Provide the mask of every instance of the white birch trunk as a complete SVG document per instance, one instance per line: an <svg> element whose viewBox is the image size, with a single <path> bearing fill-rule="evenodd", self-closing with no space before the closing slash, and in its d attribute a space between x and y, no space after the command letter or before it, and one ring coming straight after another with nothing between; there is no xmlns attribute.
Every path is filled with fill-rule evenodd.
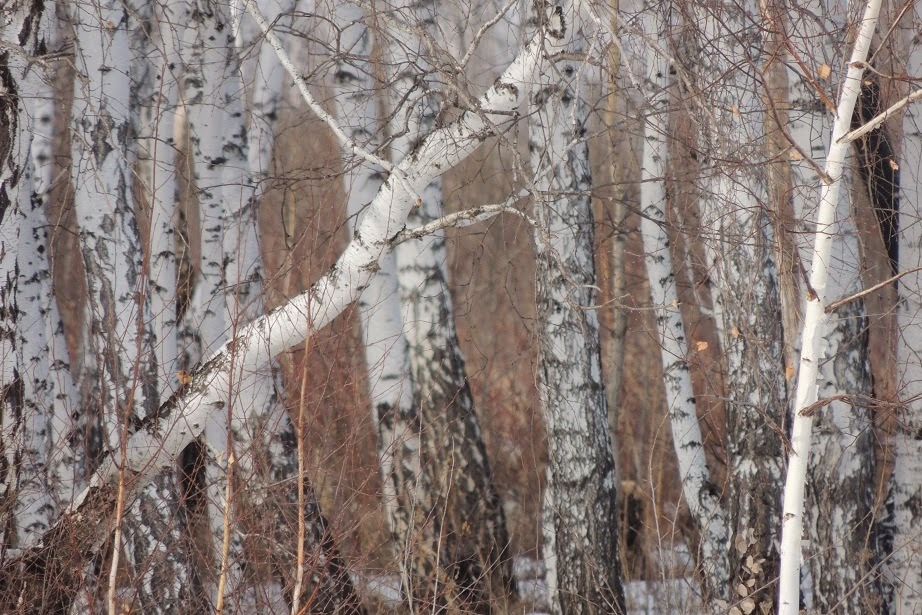
<svg viewBox="0 0 922 615"><path fill-rule="evenodd" d="M426 487L420 485L420 424L410 382L406 340L404 336L397 283L395 254L389 252L381 256L377 273L359 298L359 310L373 418L378 430L378 455L388 522L400 561L404 593L414 599L429 600L421 589L427 585L429 575L437 572L430 560L429 545L417 546L411 532L419 531L428 524L430 502L426 497ZM334 72L337 117L352 141L372 151L380 147L375 106L375 86L369 57L372 49L372 35L362 22L364 15L356 5L345 1L336 6L334 20L340 30L339 47L356 59L338 56ZM345 175L350 233L354 239L365 208L382 188L381 172L365 163L347 160L350 170ZM394 227L390 232L395 233L403 227Z"/></svg>
<svg viewBox="0 0 922 615"><path fill-rule="evenodd" d="M874 610L873 602L879 599L874 573L877 562L867 544L873 524L876 465L872 418L866 406L836 401L819 410L815 416L807 471L806 534L812 548L805 548L804 560L810 562L813 604L817 610L859 614ZM863 302L859 299L826 316L827 321L817 332L825 341L825 352L817 367L817 394L820 399L845 394L869 397L873 394L867 362L868 334ZM827 266L826 297L832 300L861 291L861 259L851 205L851 175L847 158L842 158L838 202L830 204L836 209L835 222L827 232L832 235L832 246L823 262ZM789 134L800 149L817 161L824 161L832 136L833 121L814 88L799 71L788 70ZM798 4L790 31L790 41L801 58L812 58L813 69L825 64L836 75L843 75L845 58L834 57L843 44L826 32L846 33L846 29L832 20L837 6L818 0ZM823 180L806 160L792 160L794 214L801 226L800 259L809 270L815 260L809 241L815 231L816 204ZM848 115L843 126L847 129L852 111L844 110Z"/></svg>
<svg viewBox="0 0 922 615"><path fill-rule="evenodd" d="M24 399L26 375L21 346L21 321L25 317L18 304L20 249L28 240L22 233L24 212L29 211L32 185L32 171L29 153L34 125L28 103L40 89L36 81L42 76L31 68L24 54L42 54L47 21L42 2L20 1L4 14L0 25L0 96L0 115L6 134L0 153L0 512L0 562L7 563L9 547L15 547L21 538L29 538L41 532L43 523L37 510L29 517L17 517L24 506L30 509L28 493L25 502L20 503L22 487L37 489L37 485L30 486L27 473L30 465L29 457L34 447L29 429L33 413ZM13 49L6 48L7 44L16 45Z"/></svg>
<svg viewBox="0 0 922 615"><path fill-rule="evenodd" d="M15 356L4 357L17 372L18 378L4 376L3 383L21 388L19 415L3 412L3 440L8 468L13 471L6 495L16 501L10 502L4 497L3 510L15 517L14 545L26 543L33 533L42 533L48 529L58 513L60 485L55 483L49 445L55 391L52 380L44 317L47 294L50 290L50 273L46 256L45 225L41 201L34 196L40 188L36 170L37 150L47 150L41 137L34 136L42 124L41 115L48 110L45 99L54 96L42 71L31 70L23 75L21 66L15 60L3 64L13 71L10 90L4 94L12 97L11 107L18 109L18 123L9 125L13 130L18 125L26 129L8 151L20 173L14 189L18 193L16 202L8 206L2 221L3 226L19 224L19 229L9 228L11 234L19 233L19 250L4 240L2 261L4 270L14 258L17 277L14 294L5 288L5 300L14 301L6 326L15 326ZM27 35L26 49L31 53L44 54L52 44L51 36L54 6L37 9L24 3L26 10L32 12L31 18L24 13L14 14L12 32L21 33L18 27L29 25L37 30ZM4 409L11 399L4 393Z"/></svg>
<svg viewBox="0 0 922 615"><path fill-rule="evenodd" d="M184 98L191 146L192 165L200 218L200 256L197 279L183 322L180 340L184 365L192 366L226 342L229 322L227 309L225 267L225 223L231 209L238 207L248 187L241 185L241 174L246 172L246 134L243 122L239 63L226 7L210 0L190 0L185 4L184 19L187 27L183 40L183 53L186 66ZM213 416L205 428L205 441L210 451L193 464L200 465L205 481L208 520L211 531L213 569L203 575L213 603L230 613L256 607L256 589L245 586L244 556L236 522L238 517L233 500L227 501L227 480L235 482L228 472L230 456L238 457L245 452L236 448L230 429L232 411ZM236 372L224 393L231 407L237 404L243 385ZM225 517L232 526L225 565L223 561Z"/></svg>
<svg viewBox="0 0 922 615"><path fill-rule="evenodd" d="M202 432L209 417L226 411L231 349L235 355L235 368L259 369L275 355L303 342L305 338L326 325L361 295L376 272L379 257L391 249L390 240L402 226L419 193L434 178L460 162L498 130L503 131L515 124L512 113L523 101L537 74L549 69L545 56L562 50L571 35L570 20L561 9L555 13L542 39L533 40L479 101L480 112L466 112L455 121L431 133L413 154L404 160L394 172L405 178L406 185L392 176L385 181L365 215L354 240L347 247L335 266L309 290L241 329L234 339L197 368L188 384L161 407L157 416L146 419L128 441L127 452L128 467L138 473L127 487L125 497L133 500L141 487L162 469L171 467L183 449ZM2 570L2 580L13 590L2 595L20 595L23 608L42 603L41 580L46 577L60 580L56 585L65 596L77 588L74 568L62 554L78 552L84 559L98 552L106 533L104 520L112 514L118 487L117 456L108 458L93 477L90 485L39 542L24 550ZM24 565L27 574L10 574Z"/></svg>
<svg viewBox="0 0 922 615"><path fill-rule="evenodd" d="M434 502L444 502L444 508L433 515L433 551L439 554L436 580L442 588L439 600L448 603L457 601L476 611L489 609L489 603L515 591L505 519L484 445L455 327L446 266L448 258L443 230L429 237L397 245L395 252L398 269L397 281L405 316L404 325L412 378L413 396L417 401L422 425L422 463L428 497ZM388 41L382 53L387 70L391 157L398 161L411 153L418 142L435 127L437 109L432 95L424 91L437 86L427 74L431 69L426 59L425 43L415 38L409 44L399 37ZM417 227L441 217L443 204L442 177L436 177L421 194L422 204L409 213L408 227ZM397 6L401 18L433 34L440 6L431 1Z"/></svg>
<svg viewBox="0 0 922 615"><path fill-rule="evenodd" d="M649 48L646 57L644 87L647 106L644 124L644 144L640 190L641 208L641 231L646 269L656 316L670 424L682 483L683 495L699 531L699 563L705 585L712 596L726 598L729 594L730 572L726 546L729 533L726 515L719 498L719 490L711 479L707 464L688 362L689 349L679 304L665 214L667 199L665 179L669 173L669 152L667 138L669 131L669 63L660 52ZM672 26L659 7L646 4L642 15L643 31L664 49Z"/></svg>
<svg viewBox="0 0 922 615"><path fill-rule="evenodd" d="M715 317L726 360L727 377L728 487L727 492L731 589L738 597L770 609L774 600L769 585L775 577L776 554L775 537L781 503L777 487L783 475L782 433L787 411L780 304L771 220L763 205L768 200L763 166L758 163L764 159L763 105L760 97L761 77L755 73L762 61L757 55L763 40L755 1L741 3L725 2L694 8L703 34L699 39L700 74L698 84L704 89L700 138L706 154L704 189L699 202L703 226L710 232L705 242L709 262Z"/></svg>
<svg viewBox="0 0 922 615"><path fill-rule="evenodd" d="M100 445L119 449L122 435L130 430L130 422L147 417L156 403L157 392L151 390L149 334L150 313L146 288L142 279L141 254L131 192L133 178L129 161L130 113L135 110L130 66L132 59L128 25L134 22L126 6L108 1L73 7L77 71L81 76L74 95L72 145L75 204L88 287L87 322L90 332L84 343L87 369L83 375L88 387L85 412L95 410L104 418ZM150 612L157 612L178 599L187 583L179 530L175 521L175 490L171 476L163 476L146 486L141 497L126 512L124 527L129 558L140 577L138 597Z"/></svg>
<svg viewBox="0 0 922 615"><path fill-rule="evenodd" d="M592 187L586 129L587 108L580 92L580 64L568 60L556 63L552 70L542 71L529 98L529 145L536 189L535 201L537 264L537 311L539 327L538 379L547 430L549 471L545 503L553 505L545 524L546 544L555 549L544 556L555 563L548 569L557 576L547 582L554 590L550 604L553 613L625 613L618 544L615 467L608 427L608 413L602 384L597 313L587 307L594 305L593 221L589 193ZM535 5L541 35L548 37L553 31L554 9L539 1ZM582 32L575 32L566 52L582 52ZM574 9L567 7L565 17L576 14ZM572 32L579 24L570 22L568 30Z"/></svg>
<svg viewBox="0 0 922 615"><path fill-rule="evenodd" d="M839 342L838 336L829 335L829 316L824 309L834 285L829 283L833 241L842 228L837 222L845 212L837 211L841 204L848 144L838 142L849 130L854 109L861 88L860 81L864 71L863 63L867 56L880 8L880 0L871 0L867 6L849 63L847 75L842 87L824 170L830 179L821 186L809 282L813 292L808 292L803 331L791 441L792 449L788 463L788 472L785 486L780 559L779 613L795 615L800 611L800 568L801 564L805 483L810 459L812 416L802 411L818 401L819 363L831 355L828 341ZM839 468L844 476L861 470L852 463ZM846 557L855 555L847 552Z"/></svg>
<svg viewBox="0 0 922 615"><path fill-rule="evenodd" d="M143 197L150 212L149 244L147 249L153 336L152 341L157 367L157 380L161 399L166 399L177 388L177 374L180 369L177 322L177 266L175 242L175 216L177 188L175 158L178 149L173 136L178 99L181 64L178 58L184 29L181 18L181 4L175 0L156 0L152 9L151 34L158 43L148 50L147 76L140 80L139 148L138 170Z"/></svg>
<svg viewBox="0 0 922 615"><path fill-rule="evenodd" d="M902 614L922 611L922 403L919 399L922 388L922 274L917 271L900 279L899 335L897 345L901 399L909 400L900 416L892 442L895 458L891 487L893 503L893 545L889 568L894 585L892 597L891 612ZM916 104L908 108L903 121L903 151L901 165L901 182L899 268L903 272L922 265L922 232L918 219L922 211L922 187L918 165L922 157L922 109ZM907 36L909 48L907 74L915 76L922 74L922 9L917 5L910 12Z"/></svg>
<svg viewBox="0 0 922 615"><path fill-rule="evenodd" d="M34 127L31 156L34 171L31 206L28 216L30 237L36 253L40 303L32 309L42 315L42 332L34 331L30 336L42 340L43 346L23 354L34 357L44 354L43 364L35 367L47 372L40 378L36 378L36 391L42 394L41 402L49 413L46 444L48 457L45 469L54 500L55 514L64 509L83 487L76 483L78 467L85 463L85 449L77 443L75 429L81 409L76 384L70 371L70 359L60 314L50 272L47 208L56 168L54 162L54 121L57 110L53 82L42 80L34 108ZM60 45L60 32L52 11L48 8L49 24L47 38L49 50L57 50Z"/></svg>

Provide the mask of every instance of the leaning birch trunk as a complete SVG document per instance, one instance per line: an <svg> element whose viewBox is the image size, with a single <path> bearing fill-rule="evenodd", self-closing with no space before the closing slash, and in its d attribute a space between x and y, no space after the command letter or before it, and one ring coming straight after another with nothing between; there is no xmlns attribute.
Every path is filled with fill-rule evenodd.
<svg viewBox="0 0 922 615"><path fill-rule="evenodd" d="M820 611L859 614L872 611L880 593L876 578L876 560L867 542L875 543L874 511L876 464L872 417L863 400L853 404L835 400L815 413L808 464L802 468L810 478L806 485L805 533L812 547L803 556L810 564L814 608ZM866 401L873 394L867 361L868 337L863 301L858 299L825 316L814 333L826 341L823 357L815 367L816 394L820 399L849 394ZM827 164L838 164L840 176L829 174L840 185L835 194L826 193L826 199L837 198L826 206L835 209L835 223L821 236L833 238L829 252L820 263L827 268L825 298L833 299L861 291L861 259L851 205L847 145L831 150ZM824 113L825 105L810 82L798 71L788 70L788 86L791 121L787 130L798 147L812 157L822 159L831 142L833 120ZM837 7L821 0L813 0L800 4L791 25L789 40L801 58L815 58L814 66L829 66L834 74L842 74L844 58L834 57L843 44L827 33L846 33L845 27L835 27L830 15ZM802 225L803 238L814 237L813 220L822 179L803 157L791 161L794 215ZM812 247L800 242L801 260L807 268L815 262ZM839 117L845 114L844 129L848 128L852 110L840 106ZM846 81L844 94L851 95L848 88L859 86Z"/></svg>
<svg viewBox="0 0 922 615"><path fill-rule="evenodd" d="M445 503L433 520L432 548L439 556L431 576L440 584L440 600L447 604L458 603L477 612L489 612L490 604L514 592L511 556L505 518L482 437L455 325L446 267L448 259L444 231L439 231L428 237L399 244L395 249L400 297L406 314L404 328L407 339L414 397L418 401L422 429L422 460L425 485L432 500ZM419 140L434 128L436 111L432 96L420 91L436 85L423 77L430 71L422 41L415 38L409 43L393 38L382 51L388 74L388 98L392 159L399 160L408 155ZM408 215L408 226L416 227L441 217L443 206L443 182L438 176L421 193L422 203ZM432 33L439 7L432 1L398 7L403 19Z"/></svg>
<svg viewBox="0 0 922 615"><path fill-rule="evenodd" d="M413 537L416 532L428 533L434 518L441 517L441 513L432 514L429 488L421 482L420 461L420 421L410 382L406 340L404 336L399 298L395 255L390 251L379 258L379 271L358 300L373 416L378 432L378 456L388 522L401 566L402 590L410 600L430 601L435 597L425 594L431 577L437 573L436 552L429 540ZM370 149L380 148L375 107L375 89L369 57L372 47L372 35L362 22L363 13L355 4L343 2L336 6L335 22L340 31L339 47L354 58L338 57L334 75L338 117L353 142ZM353 238L364 208L381 189L382 181L380 170L360 163L345 175L348 198L346 214L357 222L349 225ZM396 233L402 227L394 227L390 233Z"/></svg>
<svg viewBox="0 0 922 615"><path fill-rule="evenodd" d="M704 35L699 38L700 76L697 83L706 88L702 98L701 144L707 157L703 193L699 200L703 225L711 232L706 244L718 330L726 360L728 457L728 548L733 597L752 602L762 608L773 608L774 591L769 588L776 575L776 534L781 502L777 488L783 473L782 431L787 411L781 320L772 223L762 204L768 199L763 167L756 162L764 158L763 108L756 76L751 73L760 60L749 55L762 44L755 1L740 3L722 1L712 5L694 7Z"/></svg>
<svg viewBox="0 0 922 615"><path fill-rule="evenodd" d="M829 342L839 342L839 337L829 335L829 316L824 309L835 283L829 284L833 240L842 226L836 222L846 212L836 211L840 206L848 144L839 141L848 132L857 99L860 92L864 65L876 26L881 0L871 0L867 5L848 65L847 75L843 84L826 159L825 172L829 179L822 185L811 261L810 284L812 292L808 293L801 344L801 349L788 470L784 496L780 568L779 611L782 615L796 615L800 609L800 569L801 565L805 483L810 457L811 444L812 412L805 411L816 402L818 397L819 363L829 356ZM857 255L842 254L848 259ZM845 552L844 557L857 555Z"/></svg>
<svg viewBox="0 0 922 615"><path fill-rule="evenodd" d="M670 425L682 483L683 495L699 532L699 550L698 563L709 597L727 599L729 595L730 572L726 546L728 535L726 512L722 507L717 486L712 482L707 464L688 362L689 350L678 298L665 215L667 196L665 181L669 167L669 152L667 138L669 131L669 63L657 49L647 49L644 81L644 98L647 104L644 125L644 143L640 189L641 211L641 230L646 268L656 317ZM643 32L664 48L671 28L660 7L647 3L642 14Z"/></svg>
<svg viewBox="0 0 922 615"><path fill-rule="evenodd" d="M566 59L538 76L537 87L529 96L529 144L535 187L541 191L534 195L537 257L537 316L539 324L538 380L548 439L548 475L544 529L547 544L553 545L553 553L545 552L552 613L625 613L618 544L615 468L608 428L608 414L602 385L597 314L590 306L594 306L593 222L590 197L591 183L588 145L585 140L587 108L579 93L580 65ZM536 2L535 10L545 36L553 33L555 14L544 2ZM580 31L565 51L578 53L582 51ZM576 12L568 6L564 15L568 18ZM569 32L577 28L577 23L567 23Z"/></svg>
<svg viewBox="0 0 922 615"><path fill-rule="evenodd" d="M379 257L392 249L392 240L422 191L433 178L458 164L490 137L515 125L514 111L521 105L537 75L550 70L546 57L562 50L572 34L569 18L558 5L546 29L528 45L478 102L478 111L467 111L454 121L428 135L412 155L403 160L382 185L355 236L335 265L312 288L241 329L235 338L195 369L189 381L153 415L143 420L128 440L125 455L131 480L124 484L123 496L130 502L162 470L171 467L185 447L202 433L207 419L226 412L226 394L231 369L230 352L235 352L233 369L260 369L276 355L296 345L326 325L359 297L374 274ZM55 579L56 600L70 600L79 586L79 565L98 554L108 532L119 491L119 469L120 451L107 458L92 478L89 486L38 543L27 545L0 570L0 610L41 608L45 580ZM292 65L288 71L301 76Z"/></svg>
<svg viewBox="0 0 922 615"><path fill-rule="evenodd" d="M914 272L900 280L899 335L897 349L901 398L908 400L899 418L893 440L895 460L891 485L893 504L893 550L889 565L893 585L891 613L914 613L922 611L922 509L922 404L919 397L922 392L922 360L919 355L922 342L922 273ZM917 103L909 107L903 121L903 156L901 179L899 267L904 273L922 265L922 231L919 224L919 217L922 210L922 187L917 162L922 159L922 111ZM907 18L911 24L907 32L909 51L907 74L915 76L922 74L922 8L917 4Z"/></svg>

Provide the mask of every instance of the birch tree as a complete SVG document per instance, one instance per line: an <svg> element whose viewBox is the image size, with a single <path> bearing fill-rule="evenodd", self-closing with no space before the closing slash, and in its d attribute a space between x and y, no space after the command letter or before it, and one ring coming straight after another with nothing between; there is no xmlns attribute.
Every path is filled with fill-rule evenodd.
<svg viewBox="0 0 922 615"><path fill-rule="evenodd" d="M758 161L762 161L764 131L758 71L761 36L755 3L721 3L695 6L695 14L702 28L698 43L698 86L703 89L700 138L707 157L703 193L698 203L708 235L706 246L715 313L725 358L728 387L727 430L729 437L727 494L732 588L743 587L748 598L758 604L773 601L765 589L775 576L776 554L773 539L780 509L777 487L783 474L782 435L787 410L785 385L781 367L784 363L772 224L763 206L767 196L764 172Z"/></svg>
<svg viewBox="0 0 922 615"><path fill-rule="evenodd" d="M700 534L699 563L708 592L715 598L727 598L730 574L726 545L728 533L727 516L719 497L719 490L712 480L705 457L703 440L688 363L689 349L679 303L666 223L667 192L665 183L669 166L669 63L662 51L672 30L669 15L671 8L646 3L643 8L642 30L657 46L647 51L643 85L645 98L644 139L640 193L642 213L641 224L645 263L656 317L670 425L682 483L683 495Z"/></svg>
<svg viewBox="0 0 922 615"><path fill-rule="evenodd" d="M893 511L893 534L892 555L889 564L893 586L891 611L898 613L922 610L922 568L920 564L922 544L922 409L919 399L922 383L922 358L919 353L922 330L920 291L922 287L922 274L914 270L922 265L922 233L918 219L922 210L922 190L916 161L922 156L922 123L918 104L908 107L903 120L903 148L901 181L899 270L906 275L899 283L899 298L897 354L901 400L907 400L899 415L893 442L895 457L891 483ZM922 71L922 13L917 6L907 14L906 42L908 49L907 74L916 75Z"/></svg>
<svg viewBox="0 0 922 615"><path fill-rule="evenodd" d="M430 591L429 578L439 570L430 541L413 537L414 532L430 535L433 511L430 490L422 481L420 454L420 419L410 383L406 339L403 333L395 257L392 252L381 256L378 273L359 298L361 328L374 422L378 433L378 458L388 523L400 561L402 588L412 604L415 599L425 604L436 601L436 595ZM369 60L373 44L372 32L363 24L364 15L357 5L344 1L336 6L334 18L338 34L338 48L342 50L334 71L334 85L337 95L337 114L352 142L368 149L379 150L381 142L377 121L373 68ZM353 159L351 150L346 147L347 162L352 168L344 177L347 189L347 213L351 237L358 233L358 223L364 209L381 189L383 178L379 169Z"/></svg>
<svg viewBox="0 0 922 615"><path fill-rule="evenodd" d="M589 192L592 186L585 132L586 108L580 93L580 65L568 59L551 65L537 76L537 87L529 95L529 147L537 191L535 198L537 265L537 299L539 327L539 384L548 438L548 478L544 503L544 552L552 611L556 613L623 613L625 608L617 540L617 516L615 468L608 428L608 413L602 384L597 313L584 308L594 303L593 222ZM582 52L582 36L572 6L553 6L540 2L534 4L539 34L546 42L565 33L556 30L559 18L572 37L565 51Z"/></svg>
<svg viewBox="0 0 922 615"><path fill-rule="evenodd" d="M404 321L414 396L418 403L422 428L422 467L431 496L444 506L444 514L434 518L433 538L439 554L438 566L445 602L451 603L456 597L479 612L514 589L508 536L504 513L495 487L454 322L454 312L448 287L447 256L444 230L423 238L398 244L395 250L399 295L406 314ZM396 160L406 158L423 137L434 129L437 109L431 70L421 38L427 34L435 39L434 23L440 10L436 2L397 5L397 15L422 31L407 43L391 29L383 54L389 84L388 95L391 156ZM442 177L435 177L421 194L421 204L408 215L407 224L416 228L442 216L443 192Z"/></svg>
<svg viewBox="0 0 922 615"><path fill-rule="evenodd" d="M812 160L800 154L792 155L793 201L795 216L802 225L804 241L799 242L800 258L806 268L826 266L828 274L825 291L829 300L861 291L861 259L850 194L852 160L843 157L842 147L833 142L833 119L816 88L821 71L842 76L844 59L840 54L847 41L837 40L845 31L835 5L819 2L795 4L788 39L800 61L810 61L814 74L805 74L788 64L789 132L795 145ZM810 562L814 608L859 614L873 609L879 591L874 582L876 562L868 544L874 542L874 489L876 466L873 426L866 402L833 401L815 413L807 471L806 535L817 550L804 560ZM857 400L868 400L873 393L868 365L868 324L862 299L838 307L813 334L824 340L824 350L818 359L816 393L821 400L847 395ZM826 183L814 165L825 159L827 165L840 164L839 176L829 175L842 186L825 198L834 198L835 221L827 229L814 225L821 186ZM817 261L808 240L815 232L832 238L831 248ZM852 112L841 105L836 114L848 127ZM812 283L807 300L818 290ZM846 77L843 93L851 87ZM825 100L836 98L829 92Z"/></svg>
<svg viewBox="0 0 922 615"><path fill-rule="evenodd" d="M99 429L100 438L88 437L90 463L107 450L121 449L121 440L127 436L128 423L151 414L158 403L150 366L149 295L142 275L140 246L131 191L133 156L129 142L131 131L130 113L137 100L130 77L136 73L137 60L130 50L129 37L134 18L124 4L103 2L93 6L79 5L72 6L77 69L80 74L73 105L72 177L88 293L86 320L88 334L84 342L84 384L90 386L84 398L89 434ZM180 599L188 576L175 519L176 491L173 479L166 474L150 483L136 505L126 508L126 555L142 579L138 599L153 610ZM117 554L112 563L110 585L116 582Z"/></svg>

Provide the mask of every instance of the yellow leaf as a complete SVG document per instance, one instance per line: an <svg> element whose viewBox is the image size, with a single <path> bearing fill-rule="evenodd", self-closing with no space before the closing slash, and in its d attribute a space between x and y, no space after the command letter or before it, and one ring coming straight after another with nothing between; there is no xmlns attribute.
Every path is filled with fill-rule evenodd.
<svg viewBox="0 0 922 615"><path fill-rule="evenodd" d="M674 308L679 306L679 303L677 299L676 299L672 301L671 306L674 307Z"/></svg>
<svg viewBox="0 0 922 615"><path fill-rule="evenodd" d="M708 347L708 342L704 341L697 341L696 343L696 347L699 352L707 349Z"/></svg>
<svg viewBox="0 0 922 615"><path fill-rule="evenodd" d="M792 366L788 365L785 368L785 376L786 380L790 381L795 375L796 371Z"/></svg>
<svg viewBox="0 0 922 615"><path fill-rule="evenodd" d="M823 64L817 68L817 72L818 76L822 79L828 79L831 73L831 68L828 64Z"/></svg>
<svg viewBox="0 0 922 615"><path fill-rule="evenodd" d="M733 114L736 118L740 118L741 114L740 113L739 107L735 105L730 105L730 108Z"/></svg>
<svg viewBox="0 0 922 615"><path fill-rule="evenodd" d="M798 150L792 148L792 149L789 150L789 156L791 160L800 161L798 160L803 160L803 157Z"/></svg>
<svg viewBox="0 0 922 615"><path fill-rule="evenodd" d="M895 171L899 170L899 166L897 162L895 160L891 159L888 161L892 170Z"/></svg>
<svg viewBox="0 0 922 615"><path fill-rule="evenodd" d="M192 375L185 371L178 371L177 376L178 380L184 385L189 384L192 380Z"/></svg>
<svg viewBox="0 0 922 615"><path fill-rule="evenodd" d="M740 335L740 331L736 326L732 326L731 333L734 338L738 338Z"/></svg>

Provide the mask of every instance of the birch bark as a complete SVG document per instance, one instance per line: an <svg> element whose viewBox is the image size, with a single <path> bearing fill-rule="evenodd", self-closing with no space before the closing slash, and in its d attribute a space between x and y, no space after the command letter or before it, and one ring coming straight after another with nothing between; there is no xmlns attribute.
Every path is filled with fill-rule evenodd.
<svg viewBox="0 0 922 615"><path fill-rule="evenodd" d="M177 174L175 159L177 148L174 138L175 119L178 101L181 64L179 58L184 28L181 17L181 4L173 0L156 0L151 8L152 17L148 26L151 40L146 46L148 50L145 73L139 80L138 173L144 199L150 212L149 244L147 248L154 354L158 370L157 377L161 399L167 398L176 388L179 359L177 320L177 267L175 241L175 221Z"/></svg>
<svg viewBox="0 0 922 615"><path fill-rule="evenodd" d="M442 598L447 604L456 601L477 612L489 612L490 602L514 592L512 564L504 513L492 475L454 323L454 314L447 279L447 254L444 231L438 231L429 237L399 244L395 249L400 297L405 313L404 330L407 340L414 398L418 401L422 428L422 460L429 496L443 508L433 519L433 547L439 553L438 569L441 576ZM435 127L437 107L432 92L435 87L423 43L416 38L410 42L391 40L382 51L388 74L388 100L392 158L398 161L411 153L418 142ZM437 177L421 193L422 204L410 212L406 223L415 228L441 217L443 206L443 178ZM431 0L396 7L402 19L433 35L440 6Z"/></svg>
<svg viewBox="0 0 922 615"><path fill-rule="evenodd" d="M872 420L868 408L837 401L819 411L814 419L807 473L806 535L816 551L805 550L805 560L810 562L813 604L817 610L859 614L874 610L879 591L874 582L876 562L868 542L873 543L874 486L876 462ZM832 313L817 331L826 343L815 374L819 399L845 394L869 397L873 394L867 362L868 324L862 301L857 300ZM842 183L835 204L835 223L823 232L833 235L829 253L816 264L828 267L826 298L849 296L861 290L861 261L850 196L851 173L846 151L838 181ZM796 3L788 39L800 58L810 58L814 68L826 65L834 75L843 75L845 58L836 57L844 42L831 38L847 30L835 21L836 5L818 0ZM789 123L788 131L795 143L815 161L830 160L825 153L844 155L830 150L833 120L825 114L825 104L805 76L789 67L788 76ZM823 182L814 168L803 159L791 161L794 212L802 231L799 252L805 267L810 268L815 261L812 247L806 243L816 230L816 199Z"/></svg>
<svg viewBox="0 0 922 615"><path fill-rule="evenodd" d="M54 162L54 122L57 109L53 82L43 79L39 85L34 107L34 126L31 154L33 167L31 207L27 216L27 228L35 251L34 255L40 301L30 312L41 313L40 332L33 327L29 337L36 340L36 350L23 353L36 361L36 393L49 414L46 444L48 457L45 470L54 501L55 514L63 510L82 488L76 481L78 470L85 462L85 450L78 444L74 426L79 422L78 414L81 410L76 385L70 370L70 360L59 309L50 274L50 246L46 213L56 169ZM57 51L61 44L60 29L50 7L45 12L49 19L46 37L48 51Z"/></svg>
<svg viewBox="0 0 922 615"><path fill-rule="evenodd" d="M907 274L900 282L899 336L897 342L901 398L909 400L900 415L893 443L895 458L891 487L893 502L893 552L889 566L894 583L891 610L897 613L910 613L922 610L922 491L922 405L918 398L922 390L922 295L922 273ZM922 211L922 187L917 163L922 157L922 111L918 105L908 107L903 123L903 147L901 181L899 267L902 272L922 265L922 229L919 218ZM917 4L910 12L907 40L909 47L907 75L922 75L922 11Z"/></svg>
<svg viewBox="0 0 922 615"><path fill-rule="evenodd" d="M18 303L19 257L23 212L28 211L32 183L29 153L33 123L27 110L28 100L38 89L34 81L39 76L30 70L26 54L33 55L44 52L44 25L47 21L42 3L23 0L10 7L0 22L0 41L5 45L0 51L0 113L6 133L0 148L0 379L0 520L0 561L8 562L8 550L18 538L16 513L23 479L22 466L32 447L27 431L30 420L24 398L24 382L22 357L18 333L22 316ZM34 529L40 531L42 522L38 519L22 519L26 536Z"/></svg>
<svg viewBox="0 0 922 615"><path fill-rule="evenodd" d="M758 605L772 606L771 580L775 578L777 557L774 539L781 503L777 488L783 473L782 435L787 411L781 319L772 225L765 207L767 195L763 164L764 140L763 112L758 71L762 35L756 17L761 14L755 2L720 2L706 6L695 5L695 13L701 27L699 87L704 87L701 138L707 156L703 192L699 202L703 224L710 234L705 243L711 276L714 310L727 370L728 491L729 554L732 589Z"/></svg>
<svg viewBox="0 0 922 615"><path fill-rule="evenodd" d="M420 419L409 379L410 374L398 292L395 254L391 252L381 255L377 274L358 299L373 418L378 429L378 455L388 522L400 561L403 590L410 601L432 602L435 597L426 591L438 568L430 541L413 537L412 532L429 532L432 503L427 485L421 483L420 448ZM373 43L372 33L363 23L364 15L357 5L346 2L337 5L334 19L339 32L339 54L334 74L337 116L353 142L367 149L379 149L381 142L378 132L373 69L369 60ZM355 238L364 209L383 186L381 171L366 164L351 160L345 178L347 190L347 211L351 236Z"/></svg>
<svg viewBox="0 0 922 615"><path fill-rule="evenodd" d="M537 310L539 329L538 377L548 439L548 477L544 529L546 545L552 545L553 553L546 553L552 613L625 613L618 546L615 467L608 427L608 414L601 375L597 312L587 308L594 304L593 222L589 192L592 186L586 131L587 108L579 90L581 65L568 59L555 63L537 75L536 88L529 95L529 146L536 187L542 192L535 194L537 261ZM564 50L577 53L582 51L582 35L574 18L575 8L535 3L540 35L549 41L555 34L555 21L562 13L572 39Z"/></svg>
<svg viewBox="0 0 922 615"><path fill-rule="evenodd" d="M403 223L417 197L405 185L421 192L432 179L460 162L491 136L514 125L513 111L522 103L537 74L548 69L547 55L561 50L572 35L569 18L559 5L551 14L551 20L544 37L531 41L507 70L481 98L477 110L468 110L453 122L431 133L395 170L405 178L406 184L392 175L384 183L366 213L356 235L334 267L309 290L241 329L235 338L198 367L187 384L160 408L156 416L147 417L130 437L126 449L128 465L134 475L125 486L125 497L131 499L163 468L171 467L181 451L203 430L205 421L216 413L225 412L231 349L235 354L235 368L257 369L268 362L271 357L297 344L329 322L360 295L378 268L378 258L390 249L390 240ZM57 578L56 588L65 597L76 588L73 563L97 553L106 534L102 521L111 515L118 492L117 458L109 457L93 476L90 485L44 536L3 567L0 577L0 597L19 596L24 609L42 602L42 578ZM13 573L24 566L25 574Z"/></svg>
<svg viewBox="0 0 922 615"><path fill-rule="evenodd" d="M131 79L137 65L129 41L129 28L134 25L133 14L121 3L106 0L90 5L72 5L77 69L81 83L76 86L73 106L72 177L88 293L86 321L90 331L84 342L87 369L83 375L88 388L84 413L95 411L104 419L99 443L90 440L90 445L118 451L122 435L130 431L129 424L150 415L157 398L149 370L150 358L149 304L141 267L141 254L131 192L130 118L136 98ZM138 599L154 613L181 598L187 575L175 513L175 486L170 476L160 476L148 485L133 507L126 508L126 551L140 578Z"/></svg>
<svg viewBox="0 0 922 615"><path fill-rule="evenodd" d="M679 304L666 221L665 208L668 200L665 181L669 166L669 62L655 48L647 51L644 81L646 111L644 122L644 143L640 192L642 217L641 226L645 263L657 322L670 424L682 482L683 495L699 531L699 563L707 591L715 598L729 598L730 571L726 546L728 536L727 515L721 504L717 486L712 482L707 464L688 362L689 349ZM671 30L671 23L660 7L648 3L643 7L642 29L664 49Z"/></svg>

